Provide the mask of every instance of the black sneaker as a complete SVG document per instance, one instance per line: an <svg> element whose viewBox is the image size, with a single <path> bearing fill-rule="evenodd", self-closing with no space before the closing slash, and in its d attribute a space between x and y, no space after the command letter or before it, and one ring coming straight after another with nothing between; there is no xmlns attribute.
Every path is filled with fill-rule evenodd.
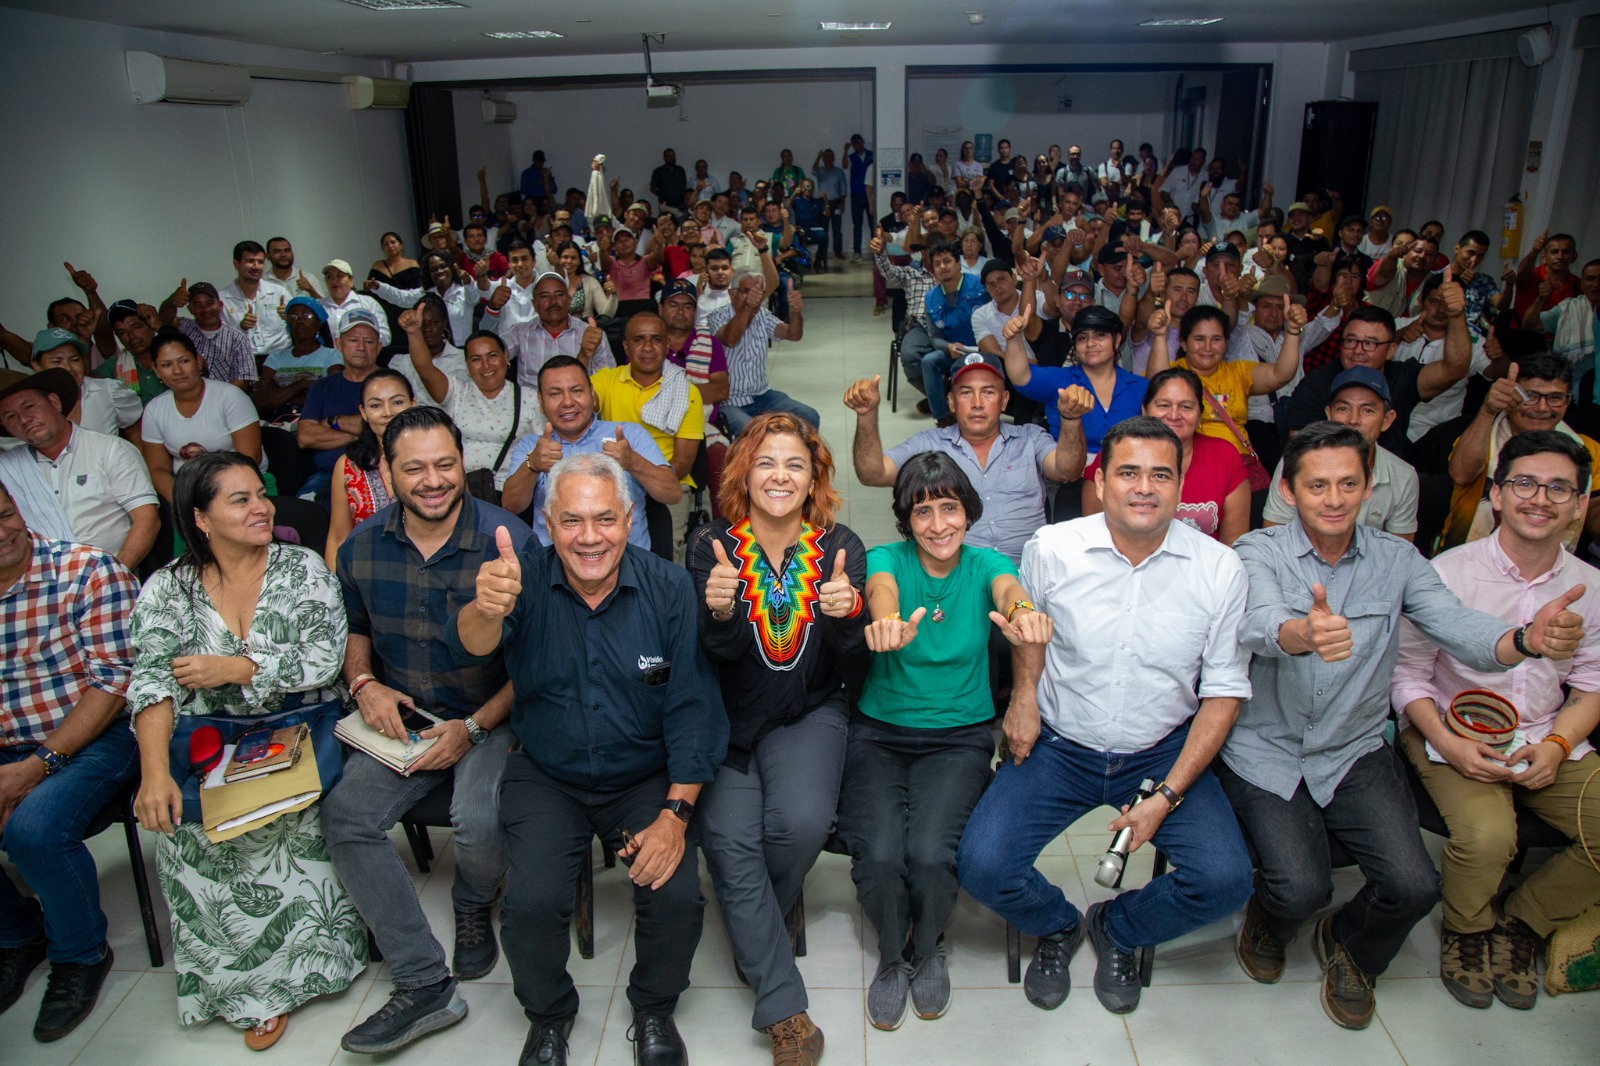
<svg viewBox="0 0 1600 1066"><path fill-rule="evenodd" d="M688 1060L687 1049L671 1015L656 1012L636 1011L627 1038L634 1043L634 1059L637 1066L687 1066Z"/></svg>
<svg viewBox="0 0 1600 1066"><path fill-rule="evenodd" d="M1098 958L1094 978L1094 987L1097 998L1108 1011L1117 1014L1131 1013L1139 1004L1141 989L1138 954L1118 946L1111 940L1104 927L1105 903L1096 903L1089 908L1084 921Z"/></svg>
<svg viewBox="0 0 1600 1066"><path fill-rule="evenodd" d="M27 978L46 957L47 939L42 935L33 941L13 948L0 948L0 1014L12 1006L21 995Z"/></svg>
<svg viewBox="0 0 1600 1066"><path fill-rule="evenodd" d="M1080 919L1073 927L1039 938L1035 951L1024 978L1024 990L1027 1000L1040 1008L1049 1010L1057 1008L1067 997L1071 987L1070 962L1084 940L1084 921Z"/></svg>
<svg viewBox="0 0 1600 1066"><path fill-rule="evenodd" d="M108 943L102 959L93 964L52 963L47 985L33 1032L35 1039L40 1042L52 1042L69 1034L92 1013L105 978L111 969L114 956Z"/></svg>
<svg viewBox="0 0 1600 1066"><path fill-rule="evenodd" d="M463 981L481 978L493 970L499 958L499 951L491 920L492 907L468 910L455 909L455 934L452 967L456 978Z"/></svg>
<svg viewBox="0 0 1600 1066"><path fill-rule="evenodd" d="M341 1042L342 1049L357 1054L379 1054L398 1050L427 1034L456 1024L467 1016L467 1004L459 995L458 983L451 977L439 984L419 989L394 989L385 1005L361 1023L347 1032Z"/></svg>
<svg viewBox="0 0 1600 1066"><path fill-rule="evenodd" d="M518 1066L566 1066L568 1059L568 1041L574 1022L570 1019L562 1023L536 1024L531 1028L518 1061Z"/></svg>

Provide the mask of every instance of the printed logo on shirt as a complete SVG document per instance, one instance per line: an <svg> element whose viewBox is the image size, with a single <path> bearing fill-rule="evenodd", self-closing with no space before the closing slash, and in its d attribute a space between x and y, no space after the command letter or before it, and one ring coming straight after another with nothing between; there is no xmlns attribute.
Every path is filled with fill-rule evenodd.
<svg viewBox="0 0 1600 1066"><path fill-rule="evenodd" d="M638 667L641 672L647 671L660 666L665 663L665 658L661 656L650 656L640 655L638 659Z"/></svg>

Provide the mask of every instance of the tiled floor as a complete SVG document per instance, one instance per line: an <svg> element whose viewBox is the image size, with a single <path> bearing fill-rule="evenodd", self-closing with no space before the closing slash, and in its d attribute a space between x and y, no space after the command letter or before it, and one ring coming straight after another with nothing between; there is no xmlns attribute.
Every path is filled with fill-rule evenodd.
<svg viewBox="0 0 1600 1066"><path fill-rule="evenodd" d="M963 896L948 932L955 997L949 1015L931 1024L910 1017L898 1033L878 1033L863 1021L864 986L874 972L875 943L855 903L847 859L824 854L806 883L808 955L800 963L810 991L812 1016L828 1035L825 1062L832 1066L1032 1063L1183 1066L1408 1064L1562 1066L1600 1061L1600 995L1543 998L1533 1012L1467 1010L1450 999L1437 980L1438 913L1422 923L1379 986L1379 1019L1364 1033L1348 1033L1327 1022L1318 1003L1319 975L1304 933L1295 941L1283 983L1269 988L1249 982L1231 956L1236 918L1203 929L1159 950L1152 986L1136 1013L1120 1018L1101 1010L1089 989L1094 957L1087 945L1071 967L1077 989L1058 1012L1039 1012L1005 981L1003 923ZM172 967L149 968L121 834L114 830L93 840L118 962L92 1018L59 1044L37 1045L29 1035L44 984L44 970L36 971L19 1003L0 1017L0 1064L79 1063L101 1066L220 1066L234 1062L357 1063L337 1048L342 1031L380 1006L389 991L383 964L372 966L350 989L297 1010L281 1043L263 1058L246 1050L237 1032L217 1022L186 1031L177 1024ZM771 383L820 409L825 433L838 451L846 521L869 545L894 537L886 490L858 487L847 462L853 419L838 401L848 382L887 368L888 319L870 316L870 298L814 299L808 303L805 341L774 349ZM596 868L596 958L571 962L584 1004L571 1041L573 1063L624 1064L632 1060L624 988L633 955L628 887L620 871ZM678 1019L696 1064L757 1064L768 1060L765 1039L749 1030L750 995L734 975L726 938L713 902ZM472 1010L465 1022L384 1061L514 1063L527 1030L504 963L464 992ZM1080 905L1109 895L1091 880L1095 862L1107 843L1108 810L1087 816L1046 849L1039 866ZM432 872L416 880L434 927L448 937L453 854L445 845ZM916 395L905 390L898 415L883 411L883 436L891 445L930 422L909 413ZM1141 852L1130 862L1129 885L1149 877L1149 855ZM1339 899L1355 891L1360 875L1344 870L1335 877Z"/></svg>

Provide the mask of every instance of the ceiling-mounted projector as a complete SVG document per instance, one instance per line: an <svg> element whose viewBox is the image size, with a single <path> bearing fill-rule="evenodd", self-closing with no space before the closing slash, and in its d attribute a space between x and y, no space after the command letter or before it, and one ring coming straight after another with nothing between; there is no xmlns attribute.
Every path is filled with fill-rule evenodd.
<svg viewBox="0 0 1600 1066"><path fill-rule="evenodd" d="M647 107L673 107L678 105L682 94L682 85L656 82L652 79L647 79L646 87L647 95Z"/></svg>

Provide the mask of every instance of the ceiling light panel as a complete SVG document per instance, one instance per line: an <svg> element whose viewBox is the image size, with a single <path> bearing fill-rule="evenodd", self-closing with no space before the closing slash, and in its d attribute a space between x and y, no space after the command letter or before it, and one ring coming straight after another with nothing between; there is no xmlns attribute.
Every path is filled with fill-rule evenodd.
<svg viewBox="0 0 1600 1066"><path fill-rule="evenodd" d="M1144 20L1138 24L1143 27L1195 27L1212 25L1223 21L1223 17L1195 17L1193 18L1155 18Z"/></svg>
<svg viewBox="0 0 1600 1066"><path fill-rule="evenodd" d="M546 30L527 30L525 31L509 31L487 32L482 35L490 38L500 40L541 39L557 39L565 37L560 32Z"/></svg>
<svg viewBox="0 0 1600 1066"><path fill-rule="evenodd" d="M465 8L467 5L450 0L342 0L348 4L376 11L392 11Z"/></svg>
<svg viewBox="0 0 1600 1066"><path fill-rule="evenodd" d="M854 32L859 31L878 31L887 30L892 26L892 22L822 22L818 24L821 30L828 31Z"/></svg>

